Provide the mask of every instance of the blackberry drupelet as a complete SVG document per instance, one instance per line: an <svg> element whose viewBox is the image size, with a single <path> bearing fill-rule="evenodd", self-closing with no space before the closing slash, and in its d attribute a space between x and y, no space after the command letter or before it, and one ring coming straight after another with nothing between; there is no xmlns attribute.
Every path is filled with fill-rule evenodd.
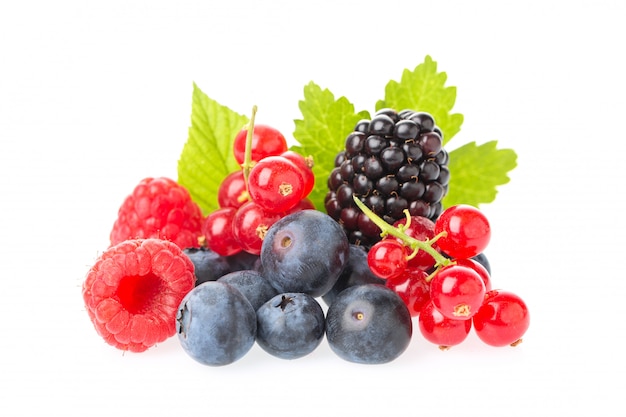
<svg viewBox="0 0 626 417"><path fill-rule="evenodd" d="M350 243L369 247L380 239L380 229L357 208L352 197L357 197L378 215L391 224L405 216L404 210L408 209L411 216L421 216L436 220L443 209L441 201L447 193L450 174L448 167L448 153L443 147L443 134L429 113L410 110L397 111L388 108L379 110L372 119L359 121L346 139L345 148L336 155L335 166L327 181L328 191L325 201L326 212L343 226Z"/></svg>

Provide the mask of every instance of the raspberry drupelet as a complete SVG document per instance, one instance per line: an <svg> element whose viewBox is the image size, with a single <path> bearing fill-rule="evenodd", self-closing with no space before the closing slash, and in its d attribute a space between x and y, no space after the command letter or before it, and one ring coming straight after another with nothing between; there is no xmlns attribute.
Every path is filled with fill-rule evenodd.
<svg viewBox="0 0 626 417"><path fill-rule="evenodd" d="M195 285L194 265L188 257L175 243L158 239L137 239L125 241L109 248L100 256L88 272L82 287L83 299L89 316L97 332L109 344L123 351L142 352L174 335L177 309L182 299Z"/></svg>

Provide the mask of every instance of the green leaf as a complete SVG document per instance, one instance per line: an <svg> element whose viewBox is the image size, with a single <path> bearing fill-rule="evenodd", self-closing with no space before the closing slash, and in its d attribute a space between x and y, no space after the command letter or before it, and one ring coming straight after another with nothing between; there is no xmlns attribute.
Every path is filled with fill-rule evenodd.
<svg viewBox="0 0 626 417"><path fill-rule="evenodd" d="M188 139L184 146L178 162L178 182L189 190L192 198L206 214L218 208L217 195L219 187L223 179L230 173L240 168L233 155L233 143L236 135L248 122L248 118L235 112L211 99L194 83L193 87L191 121L191 125L188 130Z"/></svg>
<svg viewBox="0 0 626 417"><path fill-rule="evenodd" d="M438 127L442 130L444 137L444 145L458 133L463 120L463 115L458 113L452 114L451 111L456 101L456 87L446 87L447 74L443 72L437 72L437 64L430 56L426 56L424 62L416 67L413 71L405 69L399 82L392 80L385 86L385 99L377 102L376 111L385 108L393 108L399 111L406 109L428 112L433 116Z"/></svg>
<svg viewBox="0 0 626 417"><path fill-rule="evenodd" d="M480 145L475 142L471 142L449 152L450 186L449 191L443 201L444 208L459 204L469 204L477 207L481 204L491 202L496 198L497 186L508 183L510 179L507 174L517 166L517 154L511 149L497 149L497 141L493 140Z"/></svg>
<svg viewBox="0 0 626 417"><path fill-rule="evenodd" d="M305 156L312 155L314 159L313 171L315 175L315 187L309 197L318 210L325 211L324 204L324 199L328 191L327 182L330 173L334 167L334 161L337 153L344 148L347 135L353 131L354 127L359 120L370 117L368 112L355 112L353 105L344 96L336 100L333 94L327 89L323 89L311 81L304 89L304 100L299 101L299 107L303 118L295 121L294 137L299 144L291 147L291 149Z"/></svg>

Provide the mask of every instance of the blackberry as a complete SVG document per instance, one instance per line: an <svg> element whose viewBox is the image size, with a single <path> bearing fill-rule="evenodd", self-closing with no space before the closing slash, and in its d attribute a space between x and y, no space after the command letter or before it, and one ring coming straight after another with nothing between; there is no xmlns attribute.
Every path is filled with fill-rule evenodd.
<svg viewBox="0 0 626 417"><path fill-rule="evenodd" d="M378 215L391 224L405 216L404 210L408 210L412 216L423 216L435 221L443 210L441 201L447 193L450 174L447 164L449 159L447 151L443 147L443 134L429 113L407 109L399 112L393 109L385 108L375 113L371 120L360 120L346 139L345 148L336 155L335 166L327 181L328 191L325 201L326 212L341 224L349 239L350 243L367 247L380 240L380 230L354 205L353 196L356 196Z"/></svg>

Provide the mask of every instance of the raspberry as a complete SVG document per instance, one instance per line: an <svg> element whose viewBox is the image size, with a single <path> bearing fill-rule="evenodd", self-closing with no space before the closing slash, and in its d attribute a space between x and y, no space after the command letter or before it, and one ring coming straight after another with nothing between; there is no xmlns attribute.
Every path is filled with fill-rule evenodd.
<svg viewBox="0 0 626 417"><path fill-rule="evenodd" d="M200 208L191 198L188 190L172 179L162 177L158 178L146 178L142 180L125 200L119 210L118 215L110 235L111 246L129 239L135 239L156 238L169 240L175 243L182 249L194 247L199 247L198 238L202 235L201 228L204 219Z"/></svg>
<svg viewBox="0 0 626 417"><path fill-rule="evenodd" d="M434 221L443 210L441 201L447 193L449 179L448 154L442 146L444 137L430 114L411 110L396 111L392 109L382 109L377 112L372 119L359 121L352 132L347 136L344 149L338 153L335 159L335 167L330 174L327 182L329 190L325 200L325 211L342 225L351 243L369 247L380 240L380 230L354 205L353 196L358 197L364 204L390 224L405 218L404 210L408 209L411 216L426 217Z"/></svg>
<svg viewBox="0 0 626 417"><path fill-rule="evenodd" d="M195 286L194 266L188 256L174 243L158 239L138 239L125 241L109 248L99 257L88 273L82 287L83 298L89 316L97 332L109 344L124 351L141 352L175 334L175 324L177 310L183 298Z"/></svg>

